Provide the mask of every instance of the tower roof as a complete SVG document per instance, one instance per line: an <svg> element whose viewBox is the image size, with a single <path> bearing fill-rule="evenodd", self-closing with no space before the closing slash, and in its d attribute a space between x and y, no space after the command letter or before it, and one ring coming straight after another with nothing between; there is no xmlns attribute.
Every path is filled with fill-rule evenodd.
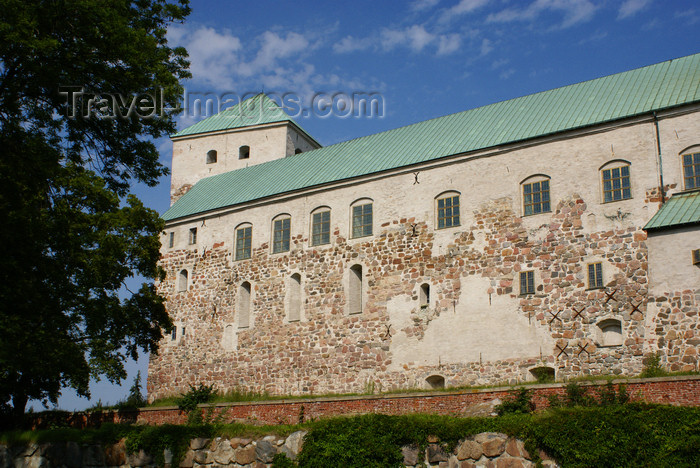
<svg viewBox="0 0 700 468"><path fill-rule="evenodd" d="M214 115L198 122L174 134L170 138L175 138L218 131L227 130L280 122L290 122L301 128L286 112L264 93L260 93Z"/></svg>
<svg viewBox="0 0 700 468"><path fill-rule="evenodd" d="M280 159L221 174L200 180L163 215L164 220L172 220L285 193L405 167L452 156L650 113L700 101L700 53L633 70L501 102L328 146L287 158Z"/></svg>

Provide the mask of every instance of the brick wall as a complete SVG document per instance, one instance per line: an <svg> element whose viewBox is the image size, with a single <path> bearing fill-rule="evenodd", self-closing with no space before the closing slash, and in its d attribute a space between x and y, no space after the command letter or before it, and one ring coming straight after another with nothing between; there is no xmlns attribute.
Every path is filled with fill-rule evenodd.
<svg viewBox="0 0 700 468"><path fill-rule="evenodd" d="M431 393L371 396L332 397L309 399L232 403L217 405L214 415L224 413L223 420L227 422L235 420L263 424L298 424L301 414L305 420L344 415L378 413L394 415L412 413L430 413L459 416L469 414L469 408L479 403L489 403L496 399L506 399L511 388L492 389ZM627 391L633 401L686 406L700 406L700 376L683 376L615 381L617 387L621 383L627 383ZM173 407L161 408L147 408L140 411L137 422L147 424L177 424L186 422L186 414ZM564 396L566 384L543 384L530 387L534 392L533 400L539 410L548 405L548 396L555 394ZM599 382L581 384L593 390L604 384Z"/></svg>

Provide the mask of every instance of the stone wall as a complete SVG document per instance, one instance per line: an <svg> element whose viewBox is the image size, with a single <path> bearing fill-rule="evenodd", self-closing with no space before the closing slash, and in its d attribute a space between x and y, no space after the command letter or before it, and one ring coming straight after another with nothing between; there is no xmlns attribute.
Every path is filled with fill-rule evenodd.
<svg viewBox="0 0 700 468"><path fill-rule="evenodd" d="M175 466L182 468L211 467L269 468L276 454L283 454L294 461L303 447L304 431L298 431L285 438L272 435L256 440L244 438L217 438L213 440L200 438L191 440L188 449L180 463L174 466L172 453L166 449L163 455L165 465L157 465L152 455L142 451L132 454L126 452L124 440L114 445L104 447L97 445L81 445L76 442L36 444L9 447L0 444L0 468L21 468L54 466L75 467L118 467L123 468L164 466L168 468ZM497 433L481 433L460 442L451 453L437 438L429 438L427 447L424 452L415 447L407 446L402 448L406 468L421 466L432 467L469 468L478 466L497 468L526 468L535 466L522 441ZM556 463L540 452L544 467L557 467Z"/></svg>
<svg viewBox="0 0 700 468"><path fill-rule="evenodd" d="M165 338L149 364L148 391L150 400L187 391L190 385L213 384L221 391L244 391L299 395L377 391L452 386L508 384L534 380L533 369L544 368L559 379L606 374L634 376L641 371L644 354L668 350L659 337L683 336L682 369L698 368L697 301L685 304L688 321L666 320L662 310L656 319L649 314L649 245L643 227L659 206L653 201L658 182L655 131L652 121L640 119L490 150L418 168L383 175L282 196L169 223L165 231L185 240L188 229L198 228L198 244L187 246L182 240L173 248L163 247L161 263L168 277L157 286L177 327L176 339ZM671 189L681 178L677 154L696 142L700 124L696 114L678 114L660 120L661 147L667 157L663 174ZM633 198L610 203L601 202L600 168L612 161L630 162ZM552 212L523 216L520 184L535 173L551 177ZM373 236L350 239L350 206L363 197L374 201ZM435 219L435 199L447 190L460 194L460 226L438 230ZM331 243L323 246L310 246L310 213L321 205L331 209ZM291 216L290 252L271 253L271 220L281 213ZM234 229L244 222L253 225L252 259L234 260ZM287 296L290 278L297 273L301 278L301 321L289 321ZM362 266L362 314L349 313L350 269ZM250 325L240 322L239 290L244 282L251 285ZM590 288L587 277L587 265L596 262L602 263L603 288ZM533 294L521 294L518 284L521 271L534 271L536 289ZM419 301L421 285L430 287L430 302L424 307ZM178 274L187 270L188 283L185 291L178 289ZM660 276L674 267L666 264ZM617 333L611 342L605 337Z"/></svg>

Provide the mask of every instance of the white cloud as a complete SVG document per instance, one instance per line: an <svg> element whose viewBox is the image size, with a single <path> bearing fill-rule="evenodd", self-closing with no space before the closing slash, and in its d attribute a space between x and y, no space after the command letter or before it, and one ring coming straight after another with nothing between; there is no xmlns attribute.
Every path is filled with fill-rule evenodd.
<svg viewBox="0 0 700 468"><path fill-rule="evenodd" d="M487 22L498 22L531 21L537 19L541 14L553 12L558 12L563 13L563 20L559 27L563 29L579 23L589 21L593 16L599 7L595 5L589 0L536 0L524 9L512 8L508 8L497 13L488 15Z"/></svg>
<svg viewBox="0 0 700 468"><path fill-rule="evenodd" d="M429 44L435 40L435 35L427 32L423 26L415 25L401 30L383 29L380 35L380 41L382 48L386 51L390 51L397 47L402 46L408 47L415 52L420 52Z"/></svg>
<svg viewBox="0 0 700 468"><path fill-rule="evenodd" d="M469 13L478 9L487 4L489 0L461 0L458 4L449 9L448 12L451 14L457 15Z"/></svg>
<svg viewBox="0 0 700 468"><path fill-rule="evenodd" d="M431 9L438 4L440 0L416 0L410 6L411 10L416 11L421 11Z"/></svg>
<svg viewBox="0 0 700 468"><path fill-rule="evenodd" d="M626 0L620 7L618 15L618 19L622 19L630 17L634 15L645 8L650 4L650 0Z"/></svg>
<svg viewBox="0 0 700 468"><path fill-rule="evenodd" d="M509 59L502 58L492 62L491 67L494 70L502 67L508 64L509 63Z"/></svg>
<svg viewBox="0 0 700 468"><path fill-rule="evenodd" d="M451 34L447 35L442 35L439 37L439 41L437 53L439 55L447 55L455 52L460 49L461 43L461 36L458 34Z"/></svg>
<svg viewBox="0 0 700 468"><path fill-rule="evenodd" d="M371 47L374 44L370 38L356 38L352 36L346 36L345 38L341 39L341 41L333 45L334 52L339 53L349 53L351 52L365 50Z"/></svg>
<svg viewBox="0 0 700 468"><path fill-rule="evenodd" d="M515 73L515 69L511 68L509 68L501 73L499 76L499 78L504 80L507 79Z"/></svg>
<svg viewBox="0 0 700 468"><path fill-rule="evenodd" d="M490 53L494 48L492 41L488 39L484 38L482 41L481 45L480 50L481 55L484 56Z"/></svg>

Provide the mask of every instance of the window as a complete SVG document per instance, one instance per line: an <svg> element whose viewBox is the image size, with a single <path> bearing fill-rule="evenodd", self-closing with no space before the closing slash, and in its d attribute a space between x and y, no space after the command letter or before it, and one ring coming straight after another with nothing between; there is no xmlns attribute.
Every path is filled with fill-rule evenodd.
<svg viewBox="0 0 700 468"><path fill-rule="evenodd" d="M365 204L352 206L352 237L355 238L363 237L372 235L372 224L373 220L372 203Z"/></svg>
<svg viewBox="0 0 700 468"><path fill-rule="evenodd" d="M438 222L438 229L447 228L460 225L459 195L451 195L437 200Z"/></svg>
<svg viewBox="0 0 700 468"><path fill-rule="evenodd" d="M196 244L197 242L197 228L192 228L190 229L189 230L189 244L192 245Z"/></svg>
<svg viewBox="0 0 700 468"><path fill-rule="evenodd" d="M631 198L630 171L630 164L618 163L613 163L614 167L608 167L601 170L603 189L603 201L607 203Z"/></svg>
<svg viewBox="0 0 700 468"><path fill-rule="evenodd" d="M600 346L619 346L623 344L621 324L620 320L614 319L607 319L597 323L599 330L598 339Z"/></svg>
<svg viewBox="0 0 700 468"><path fill-rule="evenodd" d="M550 204L550 194L549 179L540 180L522 184L523 194L523 212L525 216L551 211Z"/></svg>
<svg viewBox="0 0 700 468"><path fill-rule="evenodd" d="M428 308L430 301L430 285L426 283L421 285L419 293L419 300L421 309Z"/></svg>
<svg viewBox="0 0 700 468"><path fill-rule="evenodd" d="M168 244L169 248L173 248L174 246L174 240L175 234L174 232L170 232L169 235L169 239Z"/></svg>
<svg viewBox="0 0 700 468"><path fill-rule="evenodd" d="M245 226L237 229L236 232L235 256L235 260L240 260L247 259L251 258L252 230L252 226Z"/></svg>
<svg viewBox="0 0 700 468"><path fill-rule="evenodd" d="M290 250L290 230L291 218L287 217L275 220L273 223L273 253L285 252Z"/></svg>
<svg viewBox="0 0 700 468"><path fill-rule="evenodd" d="M683 162L683 168L684 186L686 190L700 188L700 152L689 154L685 154L682 156Z"/></svg>
<svg viewBox="0 0 700 468"><path fill-rule="evenodd" d="M296 148L295 150L295 154L301 154L303 152L300 148Z"/></svg>
<svg viewBox="0 0 700 468"><path fill-rule="evenodd" d="M173 328L171 334L171 341L176 341L177 339L177 326L173 326Z"/></svg>
<svg viewBox="0 0 700 468"><path fill-rule="evenodd" d="M692 261L693 265L700 265L700 249L696 249L692 251Z"/></svg>
<svg viewBox="0 0 700 468"><path fill-rule="evenodd" d="M218 158L216 150L211 150L207 152L206 159L206 164L211 164L216 163Z"/></svg>
<svg viewBox="0 0 700 468"><path fill-rule="evenodd" d="M601 288L603 287L602 266L602 262L597 262L588 264L588 285L589 289Z"/></svg>
<svg viewBox="0 0 700 468"><path fill-rule="evenodd" d="M288 284L288 319L290 322L299 321L301 316L301 275L295 272L290 278Z"/></svg>
<svg viewBox="0 0 700 468"><path fill-rule="evenodd" d="M251 284L246 281L241 284L239 288L238 297L238 311L239 315L238 326L240 328L248 328L250 325L250 313L251 291Z"/></svg>
<svg viewBox="0 0 700 468"><path fill-rule="evenodd" d="M426 379L426 383L431 387L429 388L436 389L445 388L445 379L443 376L439 375L432 375L427 378Z"/></svg>
<svg viewBox="0 0 700 468"><path fill-rule="evenodd" d="M239 159L249 159L250 155L250 147L246 145L244 145L239 148Z"/></svg>
<svg viewBox="0 0 700 468"><path fill-rule="evenodd" d="M312 218L312 235L311 244L315 246L318 245L330 244L330 210L326 210L313 213Z"/></svg>
<svg viewBox="0 0 700 468"><path fill-rule="evenodd" d="M181 270L178 276L178 291L181 292L186 291L188 288L188 272L186 269L182 269L184 270Z"/></svg>
<svg viewBox="0 0 700 468"><path fill-rule="evenodd" d="M350 268L349 275L349 285L348 308L349 314L358 314L362 312L362 298L363 294L362 287L363 278L362 267L361 265L355 265Z"/></svg>
<svg viewBox="0 0 700 468"><path fill-rule="evenodd" d="M535 294L534 275L534 271L524 271L520 273L520 295Z"/></svg>

